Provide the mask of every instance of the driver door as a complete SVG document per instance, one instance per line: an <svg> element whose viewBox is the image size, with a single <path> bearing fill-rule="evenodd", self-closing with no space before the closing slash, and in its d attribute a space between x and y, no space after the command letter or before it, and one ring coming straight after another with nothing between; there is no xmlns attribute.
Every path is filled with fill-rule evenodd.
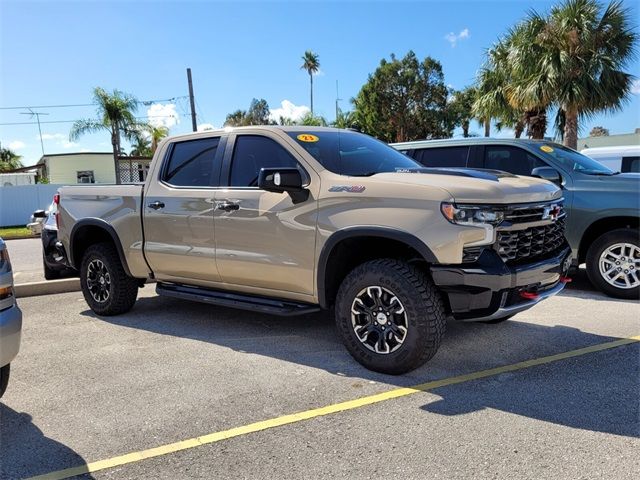
<svg viewBox="0 0 640 480"><path fill-rule="evenodd" d="M251 133L247 132L230 136L221 177L221 186L226 184L226 188L216 191L214 221L216 233L216 260L221 278L224 283L246 287L255 292L277 296L279 292L314 295L314 264L319 177L310 169L302 166L301 159L283 144L278 136L269 132ZM307 179L309 195L306 199L295 203L288 193L267 192L258 188L257 181L260 169L269 167L290 167L299 168Z"/></svg>

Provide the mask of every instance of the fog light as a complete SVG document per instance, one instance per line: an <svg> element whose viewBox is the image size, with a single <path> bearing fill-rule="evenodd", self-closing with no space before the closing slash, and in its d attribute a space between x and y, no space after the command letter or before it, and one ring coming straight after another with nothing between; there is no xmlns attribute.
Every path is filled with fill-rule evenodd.
<svg viewBox="0 0 640 480"><path fill-rule="evenodd" d="M13 296L13 291L12 287L2 287L4 288L0 288L0 300L4 300L12 296Z"/></svg>

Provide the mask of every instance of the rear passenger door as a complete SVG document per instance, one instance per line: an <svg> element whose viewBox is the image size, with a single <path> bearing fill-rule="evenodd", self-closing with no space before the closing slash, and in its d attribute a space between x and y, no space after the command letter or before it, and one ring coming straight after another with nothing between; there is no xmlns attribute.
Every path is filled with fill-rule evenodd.
<svg viewBox="0 0 640 480"><path fill-rule="evenodd" d="M153 172L145 194L143 209L144 215L143 221L145 241L144 248L146 258L157 280L172 281L205 285L220 280L215 260L214 213L214 195L219 183L219 179L226 137L211 136L170 143L166 148L162 165Z"/></svg>

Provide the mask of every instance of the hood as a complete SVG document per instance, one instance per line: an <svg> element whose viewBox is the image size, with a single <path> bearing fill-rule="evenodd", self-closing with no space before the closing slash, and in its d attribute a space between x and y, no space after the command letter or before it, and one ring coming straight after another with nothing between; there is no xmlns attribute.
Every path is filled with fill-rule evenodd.
<svg viewBox="0 0 640 480"><path fill-rule="evenodd" d="M614 191L619 194L632 194L636 196L640 193L640 173L621 173L613 175L582 175L574 177L574 186L580 190L604 191L605 192Z"/></svg>
<svg viewBox="0 0 640 480"><path fill-rule="evenodd" d="M517 176L501 171L455 168L457 169L419 169L377 174L374 178L391 183L440 188L448 192L456 203L502 204L543 202L561 198L562 194L560 188L554 184L545 180L531 177Z"/></svg>

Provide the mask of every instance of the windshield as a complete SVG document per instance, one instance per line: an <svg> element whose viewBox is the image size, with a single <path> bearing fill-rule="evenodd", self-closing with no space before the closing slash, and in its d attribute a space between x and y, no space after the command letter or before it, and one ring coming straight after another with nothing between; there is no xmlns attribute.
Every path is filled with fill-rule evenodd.
<svg viewBox="0 0 640 480"><path fill-rule="evenodd" d="M539 147L541 153L544 158L548 158L554 160L570 170L586 174L595 175L613 175L614 172L602 164L576 151L558 144L546 144Z"/></svg>
<svg viewBox="0 0 640 480"><path fill-rule="evenodd" d="M403 154L383 143L369 136L357 132L316 130L286 132L292 138L328 170L335 173L350 176L369 176L377 173L388 172L393 172L403 169L423 168L422 166Z"/></svg>

